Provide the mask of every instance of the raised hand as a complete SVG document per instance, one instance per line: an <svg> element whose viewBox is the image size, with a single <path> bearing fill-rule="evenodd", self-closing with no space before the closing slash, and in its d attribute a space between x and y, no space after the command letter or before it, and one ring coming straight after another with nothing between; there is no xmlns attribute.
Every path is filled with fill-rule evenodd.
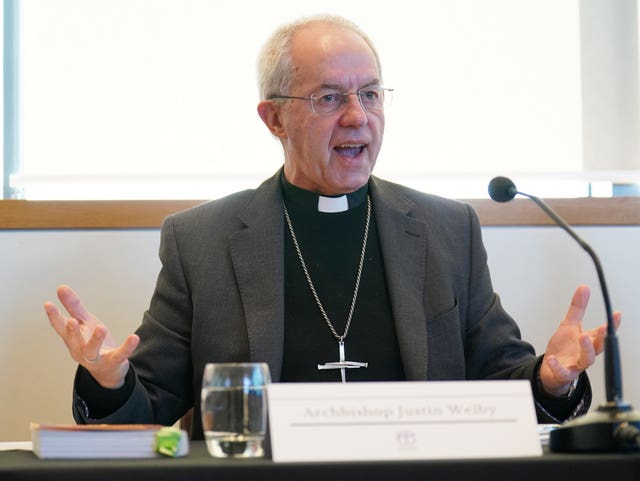
<svg viewBox="0 0 640 481"><path fill-rule="evenodd" d="M68 286L63 285L58 287L57 292L58 298L68 313L70 317L65 317L54 303L48 302L44 304L45 311L53 328L63 340L72 358L87 369L100 385L106 388L118 388L123 385L125 376L129 368L128 358L139 344L139 337L135 334L129 335L122 344L118 345L109 332L106 326L85 308L77 294Z"/></svg>
<svg viewBox="0 0 640 481"><path fill-rule="evenodd" d="M589 300L590 292L587 286L581 285L575 291L566 315L548 342L540 371L540 380L544 391L551 395L560 396L566 394L571 384L580 374L594 363L596 356L603 351L607 326L604 324L591 330L583 331L582 326L582 320ZM614 326L617 330L621 320L620 312L613 312Z"/></svg>

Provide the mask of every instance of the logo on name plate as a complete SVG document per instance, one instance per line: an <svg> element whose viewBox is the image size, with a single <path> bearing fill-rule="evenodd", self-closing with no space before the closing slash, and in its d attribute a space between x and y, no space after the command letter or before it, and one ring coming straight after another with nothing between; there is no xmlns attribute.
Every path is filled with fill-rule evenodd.
<svg viewBox="0 0 640 481"><path fill-rule="evenodd" d="M401 430L396 433L396 440L398 447L402 450L414 450L417 446L417 438L415 432L410 430Z"/></svg>

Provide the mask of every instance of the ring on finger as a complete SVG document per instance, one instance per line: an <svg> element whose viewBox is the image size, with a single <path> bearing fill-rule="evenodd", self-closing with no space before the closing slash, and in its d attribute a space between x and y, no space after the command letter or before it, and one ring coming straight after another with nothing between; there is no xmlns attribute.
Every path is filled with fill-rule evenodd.
<svg viewBox="0 0 640 481"><path fill-rule="evenodd" d="M97 356L91 359L90 359L83 355L83 358L86 363L92 364L97 363L100 359L100 353L98 353Z"/></svg>

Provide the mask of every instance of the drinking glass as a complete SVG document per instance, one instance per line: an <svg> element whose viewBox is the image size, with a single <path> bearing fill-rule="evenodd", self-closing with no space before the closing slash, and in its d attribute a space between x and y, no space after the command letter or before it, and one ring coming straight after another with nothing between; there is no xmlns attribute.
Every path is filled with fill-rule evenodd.
<svg viewBox="0 0 640 481"><path fill-rule="evenodd" d="M267 363L210 363L205 366L202 385L201 400L202 423L208 450L211 456L225 458L231 457L242 458L260 457L264 456L263 442L265 437L267 417L267 385L271 382Z"/></svg>

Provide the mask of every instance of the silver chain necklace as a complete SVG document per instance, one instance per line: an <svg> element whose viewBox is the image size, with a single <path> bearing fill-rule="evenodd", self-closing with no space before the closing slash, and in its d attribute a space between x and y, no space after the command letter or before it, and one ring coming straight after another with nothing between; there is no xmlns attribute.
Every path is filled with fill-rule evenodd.
<svg viewBox="0 0 640 481"><path fill-rule="evenodd" d="M368 363L365 363L345 360L344 341L348 334L357 298L363 268L370 223L371 209L371 204L370 197L367 195L367 213L362 246L354 290L353 296L344 331L342 335L338 334L330 320L321 302L309 273L296 237L290 217L285 203L283 201L284 214L295 249L306 279L312 294L319 309L323 317L333 336L338 340L340 361L317 365L319 370L332 369L341 369L341 374L342 382L346 382L345 369L354 368L367 367Z"/></svg>

